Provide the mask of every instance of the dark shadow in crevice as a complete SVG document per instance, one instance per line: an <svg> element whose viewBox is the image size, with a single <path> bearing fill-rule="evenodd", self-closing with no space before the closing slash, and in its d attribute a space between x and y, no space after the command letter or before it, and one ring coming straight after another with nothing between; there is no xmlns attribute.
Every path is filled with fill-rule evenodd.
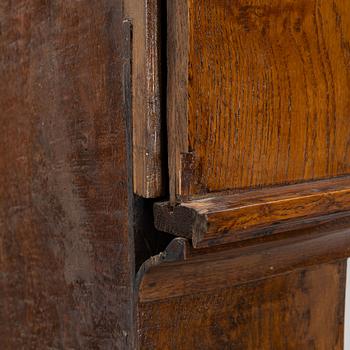
<svg viewBox="0 0 350 350"><path fill-rule="evenodd" d="M162 172L163 194L162 198L152 199L146 199L138 196L134 196L134 222L135 268L137 272L139 268L150 257L158 254L164 250L174 237L166 233L157 231L154 226L153 203L164 200L168 200L169 196L168 154L167 147L167 85L167 14L166 1L158 0L158 5L159 35L158 39L159 45L159 64L161 95L160 94L161 108L161 126Z"/></svg>
<svg viewBox="0 0 350 350"><path fill-rule="evenodd" d="M156 255L165 250L166 246L175 238L172 235L162 232L157 231L154 226L153 213L153 205L156 200L150 199L146 199L136 196L134 197L134 236L135 258L135 270L137 271L144 262L152 256Z"/></svg>

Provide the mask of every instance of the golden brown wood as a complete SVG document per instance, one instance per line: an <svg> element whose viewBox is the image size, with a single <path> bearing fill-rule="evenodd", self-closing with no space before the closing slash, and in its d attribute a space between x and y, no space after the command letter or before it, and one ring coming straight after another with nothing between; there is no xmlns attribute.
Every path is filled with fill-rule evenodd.
<svg viewBox="0 0 350 350"><path fill-rule="evenodd" d="M275 184L287 184L348 174L350 170L350 68L350 19L347 15L350 11L350 2L341 0L320 1L316 0L237 0L168 0L168 25L169 87L168 92L169 156L172 200L195 194L226 190L247 189Z"/></svg>
<svg viewBox="0 0 350 350"><path fill-rule="evenodd" d="M151 198L159 197L163 192L162 156L164 149L162 144L161 101L162 94L161 73L161 51L160 34L161 0L125 0L125 10L126 16L132 20L133 30L132 98L133 122L133 170L134 192L142 197Z"/></svg>
<svg viewBox="0 0 350 350"><path fill-rule="evenodd" d="M331 216L345 216L350 214L350 177L345 177L306 183L258 190L237 194L212 197L184 202L174 207L167 202L157 203L154 208L156 227L160 230L184 237L191 238L195 247L202 247L249 239L260 236L265 236L307 225Z"/></svg>

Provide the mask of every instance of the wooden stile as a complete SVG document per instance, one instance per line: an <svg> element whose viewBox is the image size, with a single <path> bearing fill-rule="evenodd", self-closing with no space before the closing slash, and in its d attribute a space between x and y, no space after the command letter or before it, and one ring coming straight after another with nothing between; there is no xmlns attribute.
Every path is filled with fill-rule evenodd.
<svg viewBox="0 0 350 350"><path fill-rule="evenodd" d="M158 0L125 0L125 15L131 19L133 27L132 53L132 104L133 134L133 186L135 194L147 198L155 198L161 196L164 192L164 179L162 159L164 155L164 142L162 132L161 112L163 92L161 67L164 63L161 59L161 14L162 2Z"/></svg>

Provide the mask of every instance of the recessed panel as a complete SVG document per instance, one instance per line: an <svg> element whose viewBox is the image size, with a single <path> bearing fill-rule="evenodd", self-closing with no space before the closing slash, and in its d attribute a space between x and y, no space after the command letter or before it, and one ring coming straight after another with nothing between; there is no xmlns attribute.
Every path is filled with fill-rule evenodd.
<svg viewBox="0 0 350 350"><path fill-rule="evenodd" d="M176 96L170 96L169 120L174 129L170 130L171 156L173 189L178 196L292 183L349 174L350 170L350 59L350 2L341 0L326 1L312 0L180 0L170 7L169 11L182 11L182 17L170 23L174 28L169 31L170 92ZM188 157L180 153L191 153L192 163L188 165ZM185 30L183 22L188 14Z"/></svg>

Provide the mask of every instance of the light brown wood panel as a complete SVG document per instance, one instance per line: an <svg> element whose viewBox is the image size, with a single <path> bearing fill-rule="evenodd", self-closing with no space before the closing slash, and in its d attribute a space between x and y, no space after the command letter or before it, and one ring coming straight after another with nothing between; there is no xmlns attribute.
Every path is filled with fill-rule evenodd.
<svg viewBox="0 0 350 350"><path fill-rule="evenodd" d="M251 188L281 184L286 184L350 174L350 81L350 2L341 0L320 1L316 0L168 0L168 28L169 84L168 93L169 157L172 200L194 194Z"/></svg>
<svg viewBox="0 0 350 350"><path fill-rule="evenodd" d="M161 54L161 13L163 9L162 0L124 0L125 16L131 20L133 28L132 47L132 107L133 129L133 187L136 194L146 198L154 198L162 195L164 188L162 169L163 146L161 114L162 104L161 100L163 93L161 67L162 63Z"/></svg>

